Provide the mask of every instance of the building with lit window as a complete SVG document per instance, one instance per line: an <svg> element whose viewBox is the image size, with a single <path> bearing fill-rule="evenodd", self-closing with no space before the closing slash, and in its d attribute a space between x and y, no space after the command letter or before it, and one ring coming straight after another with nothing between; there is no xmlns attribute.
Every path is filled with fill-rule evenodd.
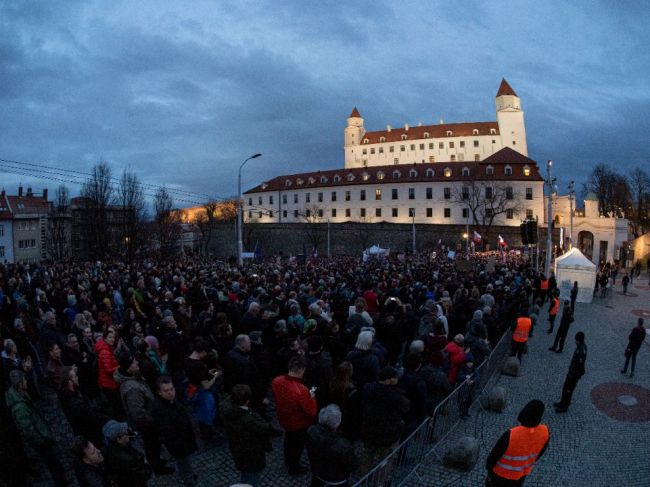
<svg viewBox="0 0 650 487"><path fill-rule="evenodd" d="M345 129L345 163L344 168L279 176L255 186L244 194L244 221L252 223L374 222L432 224L472 224L476 216L481 223L491 219L494 226L518 226L523 218L544 218L543 181L537 163L528 157L523 115L519 98L504 79L496 95L497 121L412 127L373 132L365 132L362 118L355 107Z"/></svg>

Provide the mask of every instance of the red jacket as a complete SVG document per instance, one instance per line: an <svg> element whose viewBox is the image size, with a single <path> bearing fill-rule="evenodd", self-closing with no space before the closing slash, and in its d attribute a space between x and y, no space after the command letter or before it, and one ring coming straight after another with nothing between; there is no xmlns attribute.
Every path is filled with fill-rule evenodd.
<svg viewBox="0 0 650 487"><path fill-rule="evenodd" d="M272 382L272 389L275 400L278 419L280 424L285 430L293 432L304 430L311 426L316 416L317 410L317 403L301 380L287 375L283 375L275 378Z"/></svg>
<svg viewBox="0 0 650 487"><path fill-rule="evenodd" d="M115 356L113 348L102 338L100 338L95 345L95 352L97 353L98 361L98 384L100 388L112 390L117 390L119 386L113 377L114 372L118 369L119 365Z"/></svg>
<svg viewBox="0 0 650 487"><path fill-rule="evenodd" d="M367 307L367 311L370 313L374 313L377 311L378 303L378 296L373 290L369 289L363 293L363 298L365 299Z"/></svg>
<svg viewBox="0 0 650 487"><path fill-rule="evenodd" d="M463 349L459 345L454 342L449 342L446 346L444 350L447 354L449 363L448 380L451 385L455 384L461 367L465 360L465 353Z"/></svg>

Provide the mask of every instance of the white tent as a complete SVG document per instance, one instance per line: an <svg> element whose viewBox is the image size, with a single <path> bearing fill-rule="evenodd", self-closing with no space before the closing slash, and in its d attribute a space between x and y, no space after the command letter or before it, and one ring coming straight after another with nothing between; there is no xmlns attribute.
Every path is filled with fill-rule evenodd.
<svg viewBox="0 0 650 487"><path fill-rule="evenodd" d="M382 248L377 245L373 245L364 251L362 257L364 262L367 261L370 256L377 257L385 257L389 255L391 249L386 249Z"/></svg>
<svg viewBox="0 0 650 487"><path fill-rule="evenodd" d="M556 278L560 292L560 299L569 299L574 280L578 282L578 289L577 302L587 303L591 303L592 301L596 278L597 267L575 247L559 257L555 261L555 272Z"/></svg>

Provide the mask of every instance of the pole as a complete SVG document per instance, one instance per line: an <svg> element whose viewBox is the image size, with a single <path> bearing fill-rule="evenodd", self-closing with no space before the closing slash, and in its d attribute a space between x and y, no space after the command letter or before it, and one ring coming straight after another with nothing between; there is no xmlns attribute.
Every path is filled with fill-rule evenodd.
<svg viewBox="0 0 650 487"><path fill-rule="evenodd" d="M547 278L550 276L550 269L552 253L552 226L553 218L552 209L553 187L553 181L551 176L552 172L552 160L547 161L547 178L546 182L549 188L547 219L548 217L547 226L547 237L545 269L544 271Z"/></svg>
<svg viewBox="0 0 650 487"><path fill-rule="evenodd" d="M569 245L569 249L573 248L573 226L574 208L573 210L575 191L575 184L572 180L569 186L570 191L569 195L570 203L570 222Z"/></svg>
<svg viewBox="0 0 650 487"><path fill-rule="evenodd" d="M416 251L416 238L415 217L415 208L413 208L412 217L412 254L415 255Z"/></svg>
<svg viewBox="0 0 650 487"><path fill-rule="evenodd" d="M261 152L247 158L240 166L238 172L238 189L237 212L237 249L238 265L241 269L243 265L243 238L242 234L243 220L243 203L241 195L241 173L244 166L250 159L252 159L262 156Z"/></svg>
<svg viewBox="0 0 650 487"><path fill-rule="evenodd" d="M467 236L466 241L466 260L469 260L469 237L470 239L469 232L469 204L467 208L466 227L466 232L465 232Z"/></svg>
<svg viewBox="0 0 650 487"><path fill-rule="evenodd" d="M327 255L329 259L331 255L330 252L330 221L328 218L327 223Z"/></svg>

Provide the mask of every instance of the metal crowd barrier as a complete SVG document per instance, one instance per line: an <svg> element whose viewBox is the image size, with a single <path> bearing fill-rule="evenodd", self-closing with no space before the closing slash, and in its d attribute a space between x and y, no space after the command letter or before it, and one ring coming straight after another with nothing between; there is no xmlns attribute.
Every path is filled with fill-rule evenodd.
<svg viewBox="0 0 650 487"><path fill-rule="evenodd" d="M437 450L444 442L463 416L467 416L474 401L486 392L489 386L500 372L504 360L509 354L511 338L511 333L507 332L501 338L488 357L477 367L474 380L468 379L453 390L435 409L431 417L426 418L401 444L352 486L355 487L381 487L398 486L415 483L409 480L413 476L418 477L417 469L425 458L432 452L439 460L443 460Z"/></svg>

